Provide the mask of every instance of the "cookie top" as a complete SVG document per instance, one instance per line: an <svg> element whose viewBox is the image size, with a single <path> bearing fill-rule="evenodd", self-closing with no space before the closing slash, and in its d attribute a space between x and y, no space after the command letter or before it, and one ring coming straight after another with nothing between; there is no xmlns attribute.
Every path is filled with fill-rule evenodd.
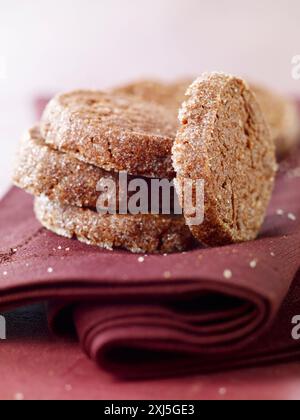
<svg viewBox="0 0 300 420"><path fill-rule="evenodd" d="M266 120L270 127L271 131L271 135L276 146L276 151L279 158L283 157L294 148L300 141L300 121L299 112L296 105L293 101L279 95L263 87L256 85L250 85L254 92L265 116Z"/></svg>
<svg viewBox="0 0 300 420"><path fill-rule="evenodd" d="M172 166L171 151L175 136L178 122L173 114L163 107L129 96L122 96L95 91L75 91L69 93L58 95L49 103L44 112L41 123L41 133L46 142L59 150L70 154L78 159L97 166L109 171L127 171L129 174L163 178L173 178L174 170Z"/></svg>
<svg viewBox="0 0 300 420"><path fill-rule="evenodd" d="M185 94L188 88L192 83L193 79L182 79L184 80L179 80L173 83L166 83L154 80L144 80L125 85L113 90L114 93L119 94L124 94L136 97L145 101L161 105L169 109L177 115L181 106L185 99Z"/></svg>
<svg viewBox="0 0 300 420"><path fill-rule="evenodd" d="M195 226L190 216L185 210L186 220L194 236L200 241L208 245L222 245L256 239L262 225L273 188L277 166L275 156L275 148L261 110L254 95L244 81L234 77L219 73L205 75L197 80L188 90L188 101L183 105L180 115L181 128L179 129L173 149L174 166L177 173L177 184L179 196L182 197L185 180L204 180L205 197L204 222ZM193 205L195 202L195 188L193 188Z"/></svg>

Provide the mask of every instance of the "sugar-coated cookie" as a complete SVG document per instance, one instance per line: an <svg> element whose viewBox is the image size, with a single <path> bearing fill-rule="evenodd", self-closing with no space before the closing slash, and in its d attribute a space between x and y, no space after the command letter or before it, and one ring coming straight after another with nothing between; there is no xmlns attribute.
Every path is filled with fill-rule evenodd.
<svg viewBox="0 0 300 420"><path fill-rule="evenodd" d="M270 127L271 131L271 135L276 145L277 157L282 158L283 157L295 148L300 142L300 114L295 102L289 99L281 96L263 87L255 85L250 85L254 92L265 116L266 120Z"/></svg>
<svg viewBox="0 0 300 420"><path fill-rule="evenodd" d="M275 147L270 135L269 130L255 96L244 81L234 77L219 73L204 75L192 84L188 91L188 99L184 104L180 113L180 127L173 149L173 159L177 177L178 194L182 197L184 180L205 180L205 207L204 222L199 225L194 225L190 214L186 219L194 236L200 241L208 245L222 245L255 239L260 231L273 188L276 171Z"/></svg>
<svg viewBox="0 0 300 420"><path fill-rule="evenodd" d="M112 178L117 179L117 174L107 172L100 168L84 163L65 153L60 152L51 148L46 144L41 136L39 126L37 126L27 131L22 139L16 162L13 179L15 185L36 196L45 195L52 200L65 204L81 207L96 207L97 200L99 196L99 192L97 192L97 185L101 178Z"/></svg>
<svg viewBox="0 0 300 420"><path fill-rule="evenodd" d="M119 205L118 201L120 188L119 181L119 174L115 172L109 172L97 167L78 160L71 155L55 150L45 144L40 132L39 126L35 126L26 133L22 139L15 167L13 179L15 185L36 196L45 195L52 201L56 201L64 205L68 205L82 207L96 208L98 200L104 190L99 187L101 182L104 188L106 181L113 181L116 188L116 193L117 199L116 206L117 212L119 209ZM127 202L135 194L135 190L129 191L128 185L133 180L139 179L146 181L149 189L151 185L151 178L127 176L127 191L126 189ZM174 209L174 194L170 195L170 210ZM151 194L149 194L149 210L151 207Z"/></svg>
<svg viewBox="0 0 300 420"><path fill-rule="evenodd" d="M46 196L41 196L35 199L35 212L38 219L44 227L59 235L70 238L74 237L87 244L97 246L108 249L123 248L135 253L168 253L184 251L190 248L193 244L193 239L191 234L182 217L156 215L100 215L96 211L70 206L64 206L56 202L49 200Z"/></svg>
<svg viewBox="0 0 300 420"><path fill-rule="evenodd" d="M163 178L171 178L175 175L172 165L171 151L176 133L178 122L172 112L161 106L147 102L131 96L123 96L95 91L75 91L65 94L57 95L48 105L44 112L41 123L41 133L46 143L81 160L109 171L126 171L131 174Z"/></svg>
<svg viewBox="0 0 300 420"><path fill-rule="evenodd" d="M164 106L172 111L177 116L180 108L185 99L185 93L193 81L192 79L184 79L171 83L166 83L154 80L143 80L119 87L113 90L114 93L119 94L124 94L133 96L145 101Z"/></svg>

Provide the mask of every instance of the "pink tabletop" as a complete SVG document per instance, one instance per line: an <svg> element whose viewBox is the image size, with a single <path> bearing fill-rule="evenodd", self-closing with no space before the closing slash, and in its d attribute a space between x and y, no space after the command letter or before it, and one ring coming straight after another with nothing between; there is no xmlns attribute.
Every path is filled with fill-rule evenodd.
<svg viewBox="0 0 300 420"><path fill-rule="evenodd" d="M190 376L185 378L154 381L120 381L103 372L83 354L77 342L54 338L48 331L46 321L46 313L42 307L36 306L10 313L7 317L8 341L0 341L0 399L32 399L98 399L102 400L111 399L143 399L198 400L209 399L214 400L231 399L281 399L296 400L300 399L300 362L291 364L223 373L215 375L199 376Z"/></svg>

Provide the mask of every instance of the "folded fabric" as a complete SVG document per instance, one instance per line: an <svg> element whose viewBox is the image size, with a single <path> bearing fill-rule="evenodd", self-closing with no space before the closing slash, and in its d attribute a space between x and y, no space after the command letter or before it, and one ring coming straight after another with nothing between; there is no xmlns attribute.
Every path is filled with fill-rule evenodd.
<svg viewBox="0 0 300 420"><path fill-rule="evenodd" d="M32 198L14 187L0 203L0 310L37 301L50 301L49 320L54 332L67 332L75 325L83 350L105 369L121 377L148 377L212 371L294 359L300 356L300 343L292 338L292 318L300 313L300 276L298 272L300 264L300 150L281 165L275 191L262 232L258 240L237 245L217 248L197 249L191 252L166 256L141 256L122 251L106 251L57 236L43 229L34 216Z"/></svg>

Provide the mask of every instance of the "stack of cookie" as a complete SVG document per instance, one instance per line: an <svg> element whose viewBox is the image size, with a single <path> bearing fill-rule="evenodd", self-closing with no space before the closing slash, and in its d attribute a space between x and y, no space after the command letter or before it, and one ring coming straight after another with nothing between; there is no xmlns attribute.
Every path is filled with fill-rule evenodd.
<svg viewBox="0 0 300 420"><path fill-rule="evenodd" d="M47 106L39 125L30 130L22 141L14 178L14 183L35 196L35 213L42 225L57 234L109 249L124 248L136 253L167 253L188 250L196 240L205 245L222 245L255 239L260 231L272 193L276 171L275 145L256 97L245 81L219 72L202 76L191 84L185 97L188 80L165 86L156 82L143 82L116 89L108 93L89 91L78 91L56 96ZM120 211L121 203L116 203L115 214L102 214L97 211L99 197L98 184L108 179L116 182L118 191L118 174L127 172L131 180L143 180L149 184L153 179L170 180L176 177L175 185L183 208L180 215L150 212L124 213ZM203 221L195 226L192 211L197 211L196 185L200 179L205 184ZM185 184L189 180L192 187L190 206L185 208Z"/></svg>
<svg viewBox="0 0 300 420"><path fill-rule="evenodd" d="M167 253L187 250L193 241L192 236L182 216L157 214L99 214L96 210L100 192L97 187L102 180L110 179L118 182L118 172L126 171L131 179L174 178L171 154L177 122L173 115L161 107L128 96L87 91L78 91L57 96L47 106L40 124L29 131L22 141L14 176L15 184L35 196L35 214L43 226L56 233L70 238L75 237L86 243L110 249L119 247L135 252L152 253L156 252Z"/></svg>

